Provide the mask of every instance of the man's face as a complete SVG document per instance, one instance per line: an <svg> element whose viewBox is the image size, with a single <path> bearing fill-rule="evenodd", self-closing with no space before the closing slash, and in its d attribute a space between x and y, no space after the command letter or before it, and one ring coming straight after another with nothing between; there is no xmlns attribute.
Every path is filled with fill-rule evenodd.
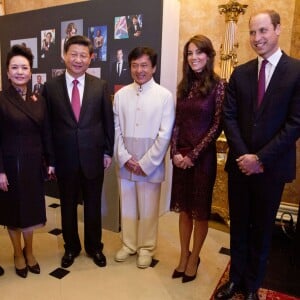
<svg viewBox="0 0 300 300"><path fill-rule="evenodd" d="M68 51L64 55L64 59L66 67L67 70L69 74L75 78L77 78L81 76L85 73L89 66L91 61L91 56L89 52L89 48L87 46L76 44L74 44L69 47Z"/></svg>
<svg viewBox="0 0 300 300"><path fill-rule="evenodd" d="M269 15L265 13L260 14L256 15L251 18L249 24L250 42L251 46L258 55L266 59L276 52L278 48L278 41L280 33L280 25L277 25L275 29L272 23L271 24L271 19Z"/></svg>
<svg viewBox="0 0 300 300"><path fill-rule="evenodd" d="M39 74L37 77L37 83L39 83L40 84L42 80L41 76Z"/></svg>
<svg viewBox="0 0 300 300"><path fill-rule="evenodd" d="M123 51L122 50L118 50L117 53L117 60L120 61L123 59Z"/></svg>
<svg viewBox="0 0 300 300"><path fill-rule="evenodd" d="M150 59L148 55L145 54L139 58L135 60L132 60L130 66L131 71L131 75L134 80L137 84L142 85L151 80L156 69L156 67L152 67L152 64Z"/></svg>

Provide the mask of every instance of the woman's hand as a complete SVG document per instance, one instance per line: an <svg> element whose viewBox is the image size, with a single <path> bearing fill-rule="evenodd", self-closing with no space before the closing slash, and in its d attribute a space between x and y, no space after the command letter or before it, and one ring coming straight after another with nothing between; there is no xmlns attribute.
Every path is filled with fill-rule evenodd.
<svg viewBox="0 0 300 300"><path fill-rule="evenodd" d="M0 173L0 189L6 192L8 191L8 185L9 185L6 174L4 173Z"/></svg>

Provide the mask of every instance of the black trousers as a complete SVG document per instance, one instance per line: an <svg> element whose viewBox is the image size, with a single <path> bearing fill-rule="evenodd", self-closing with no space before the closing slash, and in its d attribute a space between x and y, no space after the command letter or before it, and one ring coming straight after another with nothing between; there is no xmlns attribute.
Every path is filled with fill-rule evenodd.
<svg viewBox="0 0 300 300"><path fill-rule="evenodd" d="M85 177L81 170L76 171L78 172L73 172L67 176L62 177L58 177L58 184L60 193L61 207L62 230L66 251L70 251L77 254L81 249L81 245L78 232L78 223L77 208L79 200L82 194L84 214L84 246L87 253L90 254L103 249L103 245L101 241L102 237L101 206L101 199L103 180L103 173L93 179L89 179Z"/></svg>
<svg viewBox="0 0 300 300"><path fill-rule="evenodd" d="M230 280L237 284L242 285L248 292L255 291L260 287L264 277L271 243L273 226L275 221L277 211L280 204L282 194L284 186L284 182L275 182L267 178L263 175L253 175L249 176L243 175L237 177L229 174L228 179L229 213L230 211L230 245L231 257Z"/></svg>

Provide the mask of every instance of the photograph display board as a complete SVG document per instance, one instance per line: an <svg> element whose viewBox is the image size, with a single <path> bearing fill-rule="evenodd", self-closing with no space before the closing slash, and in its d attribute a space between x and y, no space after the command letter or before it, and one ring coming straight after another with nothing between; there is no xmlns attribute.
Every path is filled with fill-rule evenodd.
<svg viewBox="0 0 300 300"><path fill-rule="evenodd" d="M163 0L142 1L138 0L95 0L37 10L2 16L0 18L0 31L2 88L6 87L8 83L6 73L6 56L11 46L15 44L24 44L31 49L34 55L34 60L32 72L32 80L29 86L37 93L41 93L45 81L61 74L65 69L63 58L63 49L65 41L72 35L84 35L91 39L94 46L93 56L88 73L107 81L110 93L112 96L118 89L132 81L127 58L130 51L137 46L150 46L158 53L158 63L154 77L156 81L160 83ZM114 164L106 173L104 181L102 197L102 217L103 227L118 232L120 228L119 219L119 203L118 184ZM53 197L59 197L56 183L52 181L45 184L46 194Z"/></svg>
<svg viewBox="0 0 300 300"><path fill-rule="evenodd" d="M136 46L150 46L156 50L159 58L155 79L159 83L160 73L160 59L162 32L162 0L143 1L135 0L114 0L108 1L98 0L77 3L4 16L0 16L0 23L2 74L2 87L6 86L7 82L5 62L8 49L15 44L23 44L30 48L34 54L33 73L31 88L45 81L64 72L63 49L64 43L70 36L78 34L88 36L93 43L94 49L93 58L88 72L103 79L107 80L111 95L121 87L131 82L130 71L127 60L128 53ZM37 79L42 80L38 84Z"/></svg>

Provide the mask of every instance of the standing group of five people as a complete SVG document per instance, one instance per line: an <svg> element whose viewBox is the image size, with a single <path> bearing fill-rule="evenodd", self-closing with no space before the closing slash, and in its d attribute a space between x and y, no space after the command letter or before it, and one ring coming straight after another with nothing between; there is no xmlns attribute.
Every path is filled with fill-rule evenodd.
<svg viewBox="0 0 300 300"><path fill-rule="evenodd" d="M165 177L165 156L170 143L173 172L170 210L179 212L180 258L171 278L181 278L183 283L195 280L200 262L199 255L207 234L216 170L216 140L224 128L229 147L227 163L230 217L231 268L229 281L217 290L214 299L231 299L235 293L242 292L247 300L258 299L257 292L263 280L270 246L272 228L285 183L295 179L296 141L300 134L300 62L288 56L279 49L280 17L275 11L265 10L252 15L249 22L250 44L259 57L237 67L231 77L228 84L214 72L215 51L210 40L204 35L193 36L184 46L182 78L178 86L176 111L172 95L169 91L155 82L153 76L156 70L157 56L153 49L139 46L130 52L128 59L133 82L116 93L111 104L106 82L85 73L93 56L93 46L88 38L76 35L68 39L64 46L65 73L45 83L41 96L29 91L33 57L30 49L15 44L8 53L6 65L10 86L0 94L0 224L7 226L13 247L15 270L18 275L25 278L29 272L40 274L40 267L32 252L33 230L45 224L46 220L43 186L45 163L49 177L56 175L60 192L62 227L65 251L60 264L65 268L71 266L81 250L77 220L77 204L82 194L84 209L84 247L86 252L100 268L106 265L101 234L101 198L104 170L111 165L113 152L116 160L120 192L122 246L115 256L116 262L123 262L131 255L137 254L137 267L149 268L156 248L161 184ZM257 103L257 92L261 87L260 73L263 73L262 103ZM0 266L0 274L5 273ZM264 64L263 72L259 71Z"/></svg>

